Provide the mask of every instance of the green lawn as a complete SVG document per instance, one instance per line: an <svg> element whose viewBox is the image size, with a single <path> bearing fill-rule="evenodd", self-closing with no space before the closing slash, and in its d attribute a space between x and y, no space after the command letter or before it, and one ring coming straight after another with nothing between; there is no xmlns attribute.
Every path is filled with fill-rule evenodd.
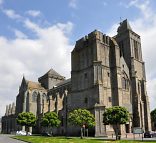
<svg viewBox="0 0 156 143"><path fill-rule="evenodd" d="M12 137L18 139L25 141L27 141L33 143L142 143L142 141L109 141L98 139L100 140L96 139L87 139L73 138L71 139L63 137L50 137L34 136L14 136L16 137ZM155 141L151 142L149 141L145 141L143 142L150 143L156 143Z"/></svg>

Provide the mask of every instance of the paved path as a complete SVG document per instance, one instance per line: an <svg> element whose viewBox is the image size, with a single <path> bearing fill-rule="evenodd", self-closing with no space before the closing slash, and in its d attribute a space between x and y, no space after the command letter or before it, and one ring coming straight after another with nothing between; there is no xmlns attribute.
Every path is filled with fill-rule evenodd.
<svg viewBox="0 0 156 143"><path fill-rule="evenodd" d="M17 140L10 138L12 135L8 135L0 134L0 143L25 143L25 142Z"/></svg>

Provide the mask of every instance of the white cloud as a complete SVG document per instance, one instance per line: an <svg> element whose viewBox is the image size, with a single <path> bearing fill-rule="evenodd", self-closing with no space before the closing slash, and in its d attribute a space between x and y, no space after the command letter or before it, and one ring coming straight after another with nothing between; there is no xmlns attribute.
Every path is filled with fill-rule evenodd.
<svg viewBox="0 0 156 143"><path fill-rule="evenodd" d="M147 83L147 87L149 98L150 96L151 109L156 108L156 104L155 106L156 100L156 62L155 64L156 58L155 54L156 52L156 40L154 39L156 36L156 15L155 11L151 8L149 0L131 0L129 4L125 4L123 3L119 5L124 6L127 8L135 7L136 8L140 10L140 14L137 19L130 21L130 24L133 30L141 36L142 45L143 57L144 60L146 64ZM110 35L112 36L116 34L116 31L114 31L114 27L116 27L116 24L114 24L108 33L112 34Z"/></svg>
<svg viewBox="0 0 156 143"><path fill-rule="evenodd" d="M16 29L13 29L14 32L16 37L20 39L23 39L28 38L27 35L20 31Z"/></svg>
<svg viewBox="0 0 156 143"><path fill-rule="evenodd" d="M3 3L3 0L0 0L0 5L4 4Z"/></svg>
<svg viewBox="0 0 156 143"><path fill-rule="evenodd" d="M112 25L110 29L106 32L109 36L113 36L112 37L116 35L117 29L119 25L120 24L116 24L116 23Z"/></svg>
<svg viewBox="0 0 156 143"><path fill-rule="evenodd" d="M11 9L2 9L3 13L7 15L9 18L14 19L21 19L22 17L13 10Z"/></svg>
<svg viewBox="0 0 156 143"><path fill-rule="evenodd" d="M138 0L133 4L130 5L134 6L139 9L142 15L137 20L131 21L131 24L135 31L141 35L143 52L143 57L145 61L146 65L147 80L148 90L148 94L150 98L151 108L151 109L156 108L156 104L155 106L156 100L156 89L155 91L156 83L156 64L155 66L156 57L155 55L156 51L155 46L156 48L156 42L154 39L155 36L156 38L156 15L155 11L151 8L149 0L145 0L144 2Z"/></svg>
<svg viewBox="0 0 156 143"><path fill-rule="evenodd" d="M69 40L68 35L71 32L73 25L71 22L63 23L58 23L45 28L42 28L38 25L27 19L22 22L28 30L32 31L36 35L36 39L31 39L22 32L18 30L14 30L16 38L11 40L3 36L0 37L0 52L0 67L0 80L1 78L0 87L0 106L1 104L0 116L4 115L5 109L5 105L13 102L11 101L15 101L15 98L18 92L18 88L22 79L23 73L28 80L33 80L37 81L37 78L41 76L45 73L51 68L52 68L64 76L70 77L70 53L73 48L73 46L69 44Z"/></svg>
<svg viewBox="0 0 156 143"><path fill-rule="evenodd" d="M69 0L69 7L76 9L77 7L77 0Z"/></svg>
<svg viewBox="0 0 156 143"><path fill-rule="evenodd" d="M37 17L41 15L41 12L36 10L30 10L25 13L33 17Z"/></svg>

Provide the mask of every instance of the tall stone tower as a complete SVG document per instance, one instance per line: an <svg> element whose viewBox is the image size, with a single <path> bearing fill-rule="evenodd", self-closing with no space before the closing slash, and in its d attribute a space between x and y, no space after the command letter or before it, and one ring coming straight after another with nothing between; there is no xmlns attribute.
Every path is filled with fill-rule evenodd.
<svg viewBox="0 0 156 143"><path fill-rule="evenodd" d="M118 45L115 39L109 37L99 31L96 30L91 33L76 42L75 48L72 52L72 62L71 85L71 94L70 99L71 99L70 103L75 103L70 105L70 109L86 108L92 112L95 116L96 125L95 128L95 136L103 136L108 132L113 130L109 126L105 127L103 124L103 115L105 108L113 106L125 106L131 111L130 90L126 90L122 91L122 82L121 84L122 72L121 63L125 65L125 69L127 66L123 59L120 58L120 50Z"/></svg>
<svg viewBox="0 0 156 143"><path fill-rule="evenodd" d="M118 32L115 38L120 48L120 53L124 58L127 65L129 69L131 85L132 94L133 120L133 126L136 127L141 127L146 130L151 130L150 111L149 106L149 102L146 89L146 81L145 66L144 62L142 58L142 53L140 36L132 30L127 20L123 20L125 21L121 22L119 27L117 31Z"/></svg>
<svg viewBox="0 0 156 143"><path fill-rule="evenodd" d="M105 135L105 128L102 122L103 120L103 114L106 104L110 104L111 107L111 103L107 101L109 100L104 100L104 98L111 98L111 90L110 77L109 60L109 37L100 32L95 30L96 31L92 32L86 36L81 39L77 41L74 49L72 52L72 59L71 86L71 100L70 102L75 104L71 104L71 109L82 108L84 108L90 110L95 116L96 124L95 131L95 135L99 136L100 135Z"/></svg>

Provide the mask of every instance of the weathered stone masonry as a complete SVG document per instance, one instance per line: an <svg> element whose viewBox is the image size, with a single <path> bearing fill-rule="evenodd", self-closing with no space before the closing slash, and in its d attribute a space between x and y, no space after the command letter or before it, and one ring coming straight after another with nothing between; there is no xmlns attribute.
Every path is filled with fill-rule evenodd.
<svg viewBox="0 0 156 143"><path fill-rule="evenodd" d="M8 106L7 109L6 114L2 119L2 133L9 133L17 130L24 129L24 127L17 126L15 119L19 112L28 111L34 113L39 119L36 127L31 129L33 133L46 131L40 125L40 120L44 113L52 111L58 113L59 117L62 122L59 128L54 128L54 134L65 135L79 135L80 129L81 128L72 126L67 122L68 113L73 110L79 108L88 109L94 114L96 123L95 127L89 130L89 134L95 136L104 136L113 133L113 129L112 126L103 126L103 115L105 108L113 106L123 106L127 108L131 115L130 121L124 125L121 126L121 133L127 133L131 132L133 127L141 127L145 130L151 130L149 102L146 89L146 81L145 64L142 57L142 53L140 36L133 31L127 20L123 20L118 28L117 33L114 37L110 37L97 30L94 31L77 41L71 55L71 79L66 79L55 71L51 69L44 75L37 80L40 82L35 82L29 81L23 78L16 100L16 111L14 106L14 111L12 114L8 114Z"/></svg>

